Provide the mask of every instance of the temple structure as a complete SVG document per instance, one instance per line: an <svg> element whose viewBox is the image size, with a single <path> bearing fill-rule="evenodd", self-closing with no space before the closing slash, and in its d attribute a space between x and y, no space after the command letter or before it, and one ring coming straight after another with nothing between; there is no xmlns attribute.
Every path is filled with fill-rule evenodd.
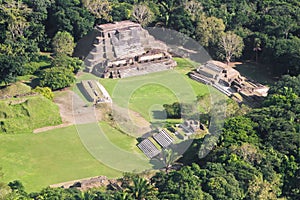
<svg viewBox="0 0 300 200"><path fill-rule="evenodd" d="M190 72L189 76L193 79L203 83L211 85L220 91L229 96L233 95L235 93L240 93L243 97L248 98L256 98L263 97L267 96L267 93L269 88L259 83L250 80L245 77L241 76L239 72L233 68L223 63L218 61L211 60L200 66L194 71Z"/></svg>
<svg viewBox="0 0 300 200"><path fill-rule="evenodd" d="M141 75L154 72L171 69L176 66L176 62L172 58L172 57L167 51L167 46L162 42L157 40L138 24L130 21L122 21L113 23L99 25L95 27L96 35L92 50L85 59L86 71L90 72L100 77L107 78L122 78L132 76Z"/></svg>

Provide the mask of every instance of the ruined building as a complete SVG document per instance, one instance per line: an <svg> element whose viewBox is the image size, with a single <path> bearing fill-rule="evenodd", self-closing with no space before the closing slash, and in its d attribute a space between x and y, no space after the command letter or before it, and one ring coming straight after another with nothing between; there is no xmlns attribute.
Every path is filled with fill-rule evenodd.
<svg viewBox="0 0 300 200"><path fill-rule="evenodd" d="M197 70L190 73L189 76L193 79L203 83L211 85L220 91L229 96L233 95L235 93L240 93L243 97L248 98L258 98L267 96L267 93L269 88L263 85L250 80L240 75L238 71L231 67L223 63L218 61L211 60L198 67Z"/></svg>
<svg viewBox="0 0 300 200"><path fill-rule="evenodd" d="M85 59L86 71L90 72L100 77L107 78L122 78L132 76L141 75L154 72L171 69L176 66L176 62L172 59L171 55L167 52L167 47L164 43L157 40L149 34L147 30L143 29L140 24L134 23L130 21L122 21L113 23L99 25L95 27L95 38L92 49Z"/></svg>

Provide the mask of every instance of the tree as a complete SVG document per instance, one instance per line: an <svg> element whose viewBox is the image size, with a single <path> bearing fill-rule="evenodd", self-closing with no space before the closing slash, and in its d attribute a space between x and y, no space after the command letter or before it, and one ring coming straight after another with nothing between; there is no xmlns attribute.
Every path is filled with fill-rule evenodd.
<svg viewBox="0 0 300 200"><path fill-rule="evenodd" d="M207 47L210 45L214 45L217 44L221 37L225 29L225 26L222 19L219 19L215 17L206 17L205 15L201 15L197 23L196 32L196 37L202 46Z"/></svg>
<svg viewBox="0 0 300 200"><path fill-rule="evenodd" d="M0 20L0 23L7 23L7 30L9 31L11 39L15 41L19 37L24 36L24 33L25 29L29 27L29 23L26 18L32 11L28 7L28 6L21 1L7 0L3 0L0 5L0 13L3 17L4 18Z"/></svg>
<svg viewBox="0 0 300 200"><path fill-rule="evenodd" d="M75 45L74 40L74 39L71 34L65 31L61 32L60 30L55 36L53 39L52 46L53 44L53 49L55 54L72 55L74 50Z"/></svg>
<svg viewBox="0 0 300 200"><path fill-rule="evenodd" d="M174 200L179 199L186 199L209 200L213 200L212 196L202 190L202 183L204 175L205 174L201 174L202 169L196 164L192 164L192 166L185 166L177 171L173 171L167 174L163 172L159 172L151 178L151 181L155 186L158 190L157 198L161 199L170 199Z"/></svg>
<svg viewBox="0 0 300 200"><path fill-rule="evenodd" d="M170 104L164 104L163 106L167 114L168 119L169 118L173 118L178 119L176 118L181 118L181 104L179 102L175 102L175 103L168 105Z"/></svg>
<svg viewBox="0 0 300 200"><path fill-rule="evenodd" d="M94 14L96 18L104 20L107 22L112 21L112 17L110 14L110 13L112 10L111 2L110 2L107 0L83 0L82 2L85 7L93 14Z"/></svg>
<svg viewBox="0 0 300 200"><path fill-rule="evenodd" d="M261 177L254 177L256 178L250 181L249 186L247 193L248 193L247 195L250 200L276 200L277 198L277 196L273 187L276 185L274 183L274 185L265 180L260 176Z"/></svg>
<svg viewBox="0 0 300 200"><path fill-rule="evenodd" d="M112 5L112 9L111 16L113 17L113 21L119 21L126 20L130 19L133 6L131 4L123 2L124 3L116 3Z"/></svg>
<svg viewBox="0 0 300 200"><path fill-rule="evenodd" d="M195 0L185 0L183 4L184 5L184 9L189 13L192 19L192 20L196 21L200 15L203 11L203 7L201 3Z"/></svg>
<svg viewBox="0 0 300 200"><path fill-rule="evenodd" d="M22 57L18 56L14 57L15 56L5 55L1 55L0 53L0 82L4 82L6 85L10 83L15 82L17 76L22 70L22 61L23 61Z"/></svg>
<svg viewBox="0 0 300 200"><path fill-rule="evenodd" d="M52 67L61 67L66 68L70 70L75 74L81 69L83 65L83 61L76 57L70 57L64 54L59 54L54 57L51 64Z"/></svg>
<svg viewBox="0 0 300 200"><path fill-rule="evenodd" d="M94 16L84 7L82 7L79 0L74 1L72 0L55 0L55 4L52 4L49 9L47 23L45 23L46 27L46 31L47 35L51 38L59 31L66 31L70 33L74 38L75 42L76 42L93 29L94 24L95 20Z"/></svg>
<svg viewBox="0 0 300 200"><path fill-rule="evenodd" d="M162 23L167 27L169 27L169 23L170 17L174 13L176 9L182 8L183 4L183 0L159 0L157 1L161 8L161 14L164 15L163 18L164 22Z"/></svg>
<svg viewBox="0 0 300 200"><path fill-rule="evenodd" d="M230 31L223 34L219 43L220 48L221 52L221 55L226 61L228 65L233 57L237 57L241 56L244 45L242 38Z"/></svg>
<svg viewBox="0 0 300 200"><path fill-rule="evenodd" d="M28 18L30 25L26 31L26 35L27 34L29 39L36 41L38 43L39 47L42 51L49 51L50 49L50 38L46 35L45 30L45 26L48 15L48 10L51 6L52 3L55 3L51 0L24 0L25 3L31 8L33 12L31 12Z"/></svg>
<svg viewBox="0 0 300 200"><path fill-rule="evenodd" d="M177 163L176 162L181 156L176 152L171 149L164 149L162 152L162 156L160 160L162 163L164 167L166 173L170 173L169 172L173 166L173 165Z"/></svg>
<svg viewBox="0 0 300 200"><path fill-rule="evenodd" d="M68 69L61 67L51 67L53 68L49 68L42 71L40 76L39 77L40 82L39 85L43 87L48 87L52 89L52 90L56 90L64 88L70 86L75 80L75 78L72 71Z"/></svg>
<svg viewBox="0 0 300 200"><path fill-rule="evenodd" d="M280 73L278 74L283 74L298 75L300 72L300 61L299 63L300 57L300 39L297 37L293 37L290 39L277 39L273 49L274 53L273 58L275 62L276 60L276 66L280 69L276 70Z"/></svg>
<svg viewBox="0 0 300 200"><path fill-rule="evenodd" d="M146 4L137 4L139 5L134 5L133 9L131 14L133 19L137 22L141 24L143 26L147 26L152 20L153 22L154 15L152 11L150 9Z"/></svg>
<svg viewBox="0 0 300 200"><path fill-rule="evenodd" d="M128 187L127 192L131 194L134 198L134 199L139 200L146 199L144 198L152 196L154 191L154 187L150 184L149 185L148 181L140 177L136 177L134 178L133 179L133 185L129 186L129 189Z"/></svg>
<svg viewBox="0 0 300 200"><path fill-rule="evenodd" d="M226 146L227 147L235 144L242 145L242 143L258 144L259 140L259 139L254 129L258 125L255 123L249 118L242 116L236 116L238 117L229 118L229 119L225 121L223 131L220 139L221 143L222 146Z"/></svg>

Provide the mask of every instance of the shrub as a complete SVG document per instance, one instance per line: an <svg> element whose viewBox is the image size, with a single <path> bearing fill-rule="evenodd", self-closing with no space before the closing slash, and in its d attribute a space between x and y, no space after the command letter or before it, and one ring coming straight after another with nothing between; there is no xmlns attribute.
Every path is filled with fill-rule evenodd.
<svg viewBox="0 0 300 200"><path fill-rule="evenodd" d="M49 87L40 87L38 86L32 91L38 93L42 95L48 99L53 100L54 96L53 92L52 91Z"/></svg>
<svg viewBox="0 0 300 200"><path fill-rule="evenodd" d="M75 80L75 78L73 72L69 69L68 69L61 67L51 67L53 68L44 69L39 77L39 85L42 87L48 87L52 89L52 90L56 90L64 88L70 86Z"/></svg>

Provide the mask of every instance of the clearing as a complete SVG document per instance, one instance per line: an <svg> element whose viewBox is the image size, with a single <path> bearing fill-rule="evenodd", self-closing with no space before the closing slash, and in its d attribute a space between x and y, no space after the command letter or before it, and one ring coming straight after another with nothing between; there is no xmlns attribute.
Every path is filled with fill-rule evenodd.
<svg viewBox="0 0 300 200"><path fill-rule="evenodd" d="M51 184L100 175L104 175L110 178L120 177L122 173L104 165L94 158L88 152L83 146L74 125L68 127L56 129L38 134L12 134L0 135L0 161L4 177L2 181L7 182L15 180L21 180L28 192L36 191ZM114 130L113 134L118 134L118 132ZM120 132L119 137L124 137ZM133 143L130 139L128 143Z"/></svg>

